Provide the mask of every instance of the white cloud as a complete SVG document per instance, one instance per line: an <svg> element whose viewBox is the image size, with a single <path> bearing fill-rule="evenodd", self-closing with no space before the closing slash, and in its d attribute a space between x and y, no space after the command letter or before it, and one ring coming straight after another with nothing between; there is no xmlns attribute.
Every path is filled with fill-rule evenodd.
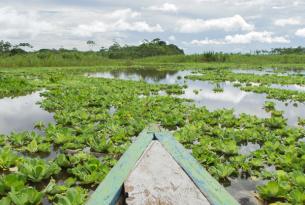
<svg viewBox="0 0 305 205"><path fill-rule="evenodd" d="M164 31L160 25L158 24L152 26L147 23L148 22L142 21L130 22L126 22L122 20L120 20L113 25L112 29L115 31L129 31L146 32L162 32Z"/></svg>
<svg viewBox="0 0 305 205"><path fill-rule="evenodd" d="M196 33L205 31L210 30L216 30L214 29L221 30L230 31L240 29L245 31L249 31L254 29L254 26L246 22L243 17L239 15L236 15L232 17L213 19L206 20L200 19L183 19L178 21L178 27L180 32L187 33Z"/></svg>
<svg viewBox="0 0 305 205"><path fill-rule="evenodd" d="M106 13L105 17L114 18L116 19L119 18L123 19L132 18L140 17L141 15L141 13L131 10L133 9L128 8L127 9L123 9L115 10L114 11L110 13Z"/></svg>
<svg viewBox="0 0 305 205"><path fill-rule="evenodd" d="M268 31L259 32L253 31L246 34L237 34L233 36L229 35L225 37L225 40L230 43L235 44L248 44L253 42L268 43L290 43L290 41L284 37L282 36L274 36L272 32L266 32Z"/></svg>
<svg viewBox="0 0 305 205"><path fill-rule="evenodd" d="M272 6L272 9L278 10L282 10L287 8L287 6Z"/></svg>
<svg viewBox="0 0 305 205"><path fill-rule="evenodd" d="M9 38L17 38L21 37L32 38L40 34L50 32L54 30L55 26L45 21L41 20L36 12L21 12L14 9L10 7L3 7L5 8L0 8L0 25L1 29L0 33L0 37Z"/></svg>
<svg viewBox="0 0 305 205"><path fill-rule="evenodd" d="M224 45L229 43L223 40L207 39L209 38L207 38L203 40L193 40L192 39L191 44L196 45Z"/></svg>
<svg viewBox="0 0 305 205"><path fill-rule="evenodd" d="M114 24L107 24L103 22L99 21L94 22L89 24L84 24L80 25L76 28L73 30L73 34L84 37L90 37L96 33L115 32L122 31L126 31L147 32L151 33L156 32L162 32L164 31L160 25L158 24L152 26L147 23L147 22L143 21L129 22L122 20L117 20L119 21L112 23Z"/></svg>
<svg viewBox="0 0 305 205"><path fill-rule="evenodd" d="M298 0L300 1L295 1L293 2L293 6L301 6L305 4L305 2L302 0Z"/></svg>
<svg viewBox="0 0 305 205"><path fill-rule="evenodd" d="M113 12L109 13L105 13L99 17L103 20L98 20L85 24L81 24L74 28L72 32L75 35L83 37L90 37L97 33L114 32L134 31L137 32L147 32L151 33L156 32L164 32L163 28L158 24L154 25L150 25L145 21L136 19L142 15L137 12L135 12L130 9L124 9L122 10L117 10Z"/></svg>
<svg viewBox="0 0 305 205"><path fill-rule="evenodd" d="M108 29L108 25L104 24L106 23L96 21L90 24L83 24L78 26L77 28L73 29L72 33L75 35L83 37L90 37L95 33L102 33L107 31Z"/></svg>
<svg viewBox="0 0 305 205"><path fill-rule="evenodd" d="M147 9L155 11L170 12L176 12L178 11L178 7L174 4L168 3L164 3L163 5L159 6L152 6Z"/></svg>
<svg viewBox="0 0 305 205"><path fill-rule="evenodd" d="M171 41L175 41L176 39L176 37L172 35L171 36L170 35L168 39Z"/></svg>
<svg viewBox="0 0 305 205"><path fill-rule="evenodd" d="M292 47L304 44L305 38L296 36L303 36L301 28L305 28L305 0L210 0L144 1L138 2L129 0L121 1L116 0L110 1L98 0L86 1L58 1L46 0L42 2L35 0L28 0L25 5L22 0L1 0L0 5L0 39L8 40L15 44L22 42L31 42L35 48L57 48L61 47L71 48L76 47L83 50L87 49L86 40L93 40L100 46L110 46L114 39L122 44L133 44L144 39L152 39L158 37L184 47L188 53L199 52L210 49L208 46L202 47L190 46L190 40L195 39L206 45L215 45L215 51L231 52L233 50L240 50L244 52L258 48L267 49L278 47L277 43L256 43L264 40L253 40L259 37L250 37L248 33L252 31L272 31L271 40L265 36L267 42L286 42L291 39L291 43L284 46ZM253 42L245 45L236 43L236 38L244 39L243 42ZM301 21L301 25L288 26L294 24L299 24L293 18ZM231 35L232 40L225 40L226 35ZM175 36L177 40L170 39L171 34ZM234 36L238 34L247 37ZM277 8L283 10L276 10L272 8ZM229 47L224 45L231 43ZM301 31L296 31L299 27Z"/></svg>
<svg viewBox="0 0 305 205"><path fill-rule="evenodd" d="M269 43L267 44L276 43L282 43L287 44L285 43L290 43L290 40L285 37L281 36L274 36L272 32L266 32L268 31L260 32L253 31L246 34L227 35L224 39L213 39L195 40L191 41L191 44L196 45L216 45L237 44L248 44L256 42L261 43Z"/></svg>
<svg viewBox="0 0 305 205"><path fill-rule="evenodd" d="M287 18L285 19L279 19L274 21L274 25L283 27L289 25L298 25L302 24L301 20L300 19L292 18Z"/></svg>
<svg viewBox="0 0 305 205"><path fill-rule="evenodd" d="M305 37L305 28L301 29L298 29L295 33L296 36Z"/></svg>
<svg viewBox="0 0 305 205"><path fill-rule="evenodd" d="M271 0L195 0L196 2L203 3L215 3L213 4L219 3L224 4L228 6L239 6L244 8L249 7L254 7L266 5L270 5L270 1L273 1Z"/></svg>

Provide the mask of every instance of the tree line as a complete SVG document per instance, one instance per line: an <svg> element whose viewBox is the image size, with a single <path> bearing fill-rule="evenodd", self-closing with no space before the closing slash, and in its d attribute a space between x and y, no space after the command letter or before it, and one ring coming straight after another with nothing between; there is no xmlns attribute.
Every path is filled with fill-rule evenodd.
<svg viewBox="0 0 305 205"><path fill-rule="evenodd" d="M35 51L30 50L34 47L28 43L20 43L16 45L6 41L0 41L0 55L12 55L25 54L30 53L41 54L40 56L52 55L52 53L61 54L61 53L67 55L67 53L81 54L82 53L95 53L104 57L107 57L111 59L129 59L147 57L165 55L184 55L184 50L173 44L170 44L158 38L149 41L145 40L139 45L120 45L119 43L115 42L107 48L103 47L97 51L93 51L92 48L96 45L94 41L90 40L85 43L92 49L89 51L79 51L76 49L67 49L63 48L57 49L42 49Z"/></svg>
<svg viewBox="0 0 305 205"><path fill-rule="evenodd" d="M254 52L258 55L263 54L267 55L266 54L272 55L273 54L279 55L278 54L280 55L289 54L305 54L305 47L299 46L295 48L292 47L288 48L273 48L270 50L259 50Z"/></svg>

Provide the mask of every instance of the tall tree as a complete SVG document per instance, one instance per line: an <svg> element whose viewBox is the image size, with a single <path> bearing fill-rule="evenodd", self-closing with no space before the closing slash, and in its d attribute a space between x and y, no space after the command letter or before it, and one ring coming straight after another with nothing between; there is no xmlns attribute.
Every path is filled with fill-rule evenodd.
<svg viewBox="0 0 305 205"><path fill-rule="evenodd" d="M91 40L89 40L85 43L91 48L91 51L95 46L96 45L95 41Z"/></svg>

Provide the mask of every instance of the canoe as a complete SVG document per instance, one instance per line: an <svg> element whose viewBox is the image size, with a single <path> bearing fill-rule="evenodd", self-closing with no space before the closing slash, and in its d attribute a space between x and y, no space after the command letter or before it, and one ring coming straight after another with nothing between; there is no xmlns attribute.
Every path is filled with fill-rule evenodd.
<svg viewBox="0 0 305 205"><path fill-rule="evenodd" d="M198 205L235 205L239 204L225 189L222 185L221 185L208 173L179 142L177 142L169 132L155 125L153 125L142 131L137 138L135 142L131 144L127 150L90 197L85 205L119 205L123 204L132 205L150 205L154 204L171 205Z"/></svg>

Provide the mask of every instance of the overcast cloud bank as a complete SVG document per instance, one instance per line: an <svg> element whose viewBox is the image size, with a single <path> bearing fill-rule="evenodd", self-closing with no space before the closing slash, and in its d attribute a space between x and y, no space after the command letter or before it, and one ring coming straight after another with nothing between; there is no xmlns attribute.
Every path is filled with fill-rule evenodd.
<svg viewBox="0 0 305 205"><path fill-rule="evenodd" d="M3 0L0 4L0 39L16 42L31 42L36 49L44 47L49 48L58 48L63 46L69 48L88 49L85 43L88 39L96 41L97 47L108 46L114 41L124 44L137 44L144 39L161 38L184 48L187 53L201 52L210 50L230 52L235 51L247 51L257 49L265 49L277 47L286 47L304 45L305 41L305 1L299 0L292 1L286 0L273 1L269 0L207 0L145 1L137 2L129 0L124 1L86 0L45 0L42 4L34 0L29 0L25 3L20 0Z"/></svg>

